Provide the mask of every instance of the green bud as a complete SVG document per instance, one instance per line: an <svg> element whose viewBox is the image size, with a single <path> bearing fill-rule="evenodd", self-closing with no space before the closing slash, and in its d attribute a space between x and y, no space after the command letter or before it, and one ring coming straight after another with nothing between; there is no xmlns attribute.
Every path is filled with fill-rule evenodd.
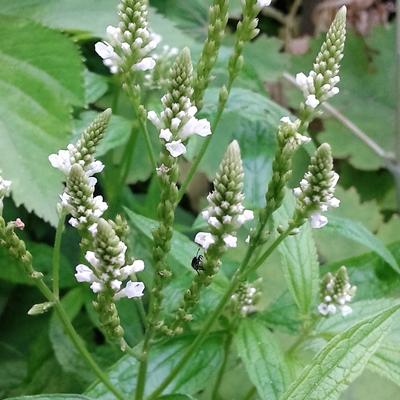
<svg viewBox="0 0 400 400"><path fill-rule="evenodd" d="M45 303L36 304L31 307L27 314L30 315L40 315L45 313L51 309L53 307L54 303L52 302L43 302Z"/></svg>

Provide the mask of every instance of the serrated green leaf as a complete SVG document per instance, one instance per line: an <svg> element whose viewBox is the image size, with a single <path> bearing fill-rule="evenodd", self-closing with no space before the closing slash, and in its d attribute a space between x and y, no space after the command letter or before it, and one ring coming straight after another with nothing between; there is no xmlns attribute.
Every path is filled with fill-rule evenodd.
<svg viewBox="0 0 400 400"><path fill-rule="evenodd" d="M26 208L55 225L57 221L56 205L61 188L62 175L52 168L48 161L48 155L65 146L71 126L70 111L71 105L84 105L83 70L81 58L72 41L58 32L50 30L32 22L12 17L0 16L0 81L0 90L2 94L0 98L0 146L2 150L0 165L4 177L13 181L12 194L17 205L24 204Z"/></svg>
<svg viewBox="0 0 400 400"><path fill-rule="evenodd" d="M379 348L369 361L367 368L372 371L390 380L396 384L400 386L400 351L398 343L391 343L390 341L381 344Z"/></svg>
<svg viewBox="0 0 400 400"><path fill-rule="evenodd" d="M107 92L108 88L108 83L107 79L103 76L92 72L86 69L85 68L84 75L85 97L85 103L88 104L94 103L96 101Z"/></svg>
<svg viewBox="0 0 400 400"><path fill-rule="evenodd" d="M289 374L284 359L283 353L276 342L274 338L263 323L256 320L246 319L241 322L237 333L235 337L235 342L239 355L243 362L250 379L257 389L259 396L264 399L278 400L285 390Z"/></svg>
<svg viewBox="0 0 400 400"><path fill-rule="evenodd" d="M222 344L222 337L218 335L214 335L206 339L199 350L193 356L190 363L183 369L165 391L166 394L179 392L177 393L193 394L205 388L219 367L223 357ZM146 385L146 393L150 394L168 374L176 363L177 363L187 347L192 343L194 336L190 335L154 345L150 352L148 372L148 379ZM109 370L109 377L112 383L116 385L126 396L130 395L134 392L138 368L138 361L126 355ZM87 390L86 394L99 400L114 400L113 396L102 383L96 383Z"/></svg>
<svg viewBox="0 0 400 400"><path fill-rule="evenodd" d="M360 322L343 332L337 335L320 351L292 384L286 393L282 396L282 400L333 400L338 398L341 392L362 373L368 361L379 347L384 337L389 331L393 320L400 308L398 304L376 315Z"/></svg>
<svg viewBox="0 0 400 400"><path fill-rule="evenodd" d="M319 266L316 249L309 224L307 222L301 229L300 233L294 236L290 236L284 240L278 248L281 255L281 263L284 271L284 275L287 282L289 290L302 315L307 315L315 305L319 291ZM291 193L288 190L283 204L281 208L275 212L274 217L275 225L284 224L291 218L295 205L295 201Z"/></svg>
<svg viewBox="0 0 400 400"><path fill-rule="evenodd" d="M332 216L330 216L329 221L325 229L328 229L358 243L362 244L375 252L387 262L396 272L400 273L400 268L397 262L393 256L381 241L378 239L360 223L349 219Z"/></svg>

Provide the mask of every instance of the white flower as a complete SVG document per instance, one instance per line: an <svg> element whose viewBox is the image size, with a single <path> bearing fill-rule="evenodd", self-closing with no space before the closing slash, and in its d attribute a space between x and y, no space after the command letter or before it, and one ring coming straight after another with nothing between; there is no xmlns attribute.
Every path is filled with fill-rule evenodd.
<svg viewBox="0 0 400 400"><path fill-rule="evenodd" d="M0 175L0 198L4 197L9 195L12 182L8 180L4 180Z"/></svg>
<svg viewBox="0 0 400 400"><path fill-rule="evenodd" d="M119 70L120 58L114 50L113 46L106 42L97 42L95 45L95 50L98 55L103 59L103 63L108 67L109 67L111 73L116 74Z"/></svg>
<svg viewBox="0 0 400 400"><path fill-rule="evenodd" d="M351 307L347 305L344 305L340 307L340 310L343 317L344 315L344 317L352 313L352 309Z"/></svg>
<svg viewBox="0 0 400 400"><path fill-rule="evenodd" d="M296 133L294 139L296 143L296 144L300 145L308 143L311 141L311 138L308 137L300 134L298 133Z"/></svg>
<svg viewBox="0 0 400 400"><path fill-rule="evenodd" d="M80 264L76 266L76 270L75 277L78 282L93 282L95 278L94 274L90 268L83 264Z"/></svg>
<svg viewBox="0 0 400 400"><path fill-rule="evenodd" d="M110 286L112 290L117 291L119 290L122 284L122 282L116 279L115 279L110 282Z"/></svg>
<svg viewBox="0 0 400 400"><path fill-rule="evenodd" d="M145 286L144 286L143 282L136 282L128 281L125 288L118 292L114 297L116 300L121 298L124 297L131 298L138 297L142 297Z"/></svg>
<svg viewBox="0 0 400 400"><path fill-rule="evenodd" d="M94 293L97 293L103 290L103 284L99 282L93 282L90 286L90 287Z"/></svg>
<svg viewBox="0 0 400 400"><path fill-rule="evenodd" d="M155 60L151 57L144 57L140 62L135 64L134 67L136 70L147 71L145 70L150 70L154 68L156 64Z"/></svg>
<svg viewBox="0 0 400 400"><path fill-rule="evenodd" d="M159 135L160 139L164 139L167 143L168 142L170 141L172 137L172 133L171 133L170 129L161 129L160 133Z"/></svg>
<svg viewBox="0 0 400 400"><path fill-rule="evenodd" d="M249 210L244 210L244 212L237 217L237 220L240 225L244 224L246 222L254 219L254 215L253 211Z"/></svg>
<svg viewBox="0 0 400 400"><path fill-rule="evenodd" d="M222 226L221 222L215 217L213 216L208 218L208 224L216 228L220 228Z"/></svg>
<svg viewBox="0 0 400 400"><path fill-rule="evenodd" d="M328 219L325 216L318 212L314 212L310 217L310 223L312 228L318 229L323 227L328 223Z"/></svg>
<svg viewBox="0 0 400 400"><path fill-rule="evenodd" d="M257 1L256 5L261 9L270 5L271 4L271 0L257 0Z"/></svg>
<svg viewBox="0 0 400 400"><path fill-rule="evenodd" d="M56 154L51 154L48 158L51 164L54 168L58 169L66 175L68 175L71 169L71 161L70 152L67 150L58 150L60 151Z"/></svg>
<svg viewBox="0 0 400 400"><path fill-rule="evenodd" d="M226 246L232 248L238 247L237 246L237 237L234 236L230 234L224 234L223 236L223 240Z"/></svg>
<svg viewBox="0 0 400 400"><path fill-rule="evenodd" d="M210 135L211 135L211 127L209 122L207 119L203 119L199 120L197 118L193 117L183 126L183 127L180 133L180 136L182 140L184 140L194 134L196 134L203 137Z"/></svg>
<svg viewBox="0 0 400 400"><path fill-rule="evenodd" d="M210 247L209 246L215 243L215 239L213 235L210 233L204 232L200 232L196 234L194 241L201 246L206 250Z"/></svg>
<svg viewBox="0 0 400 400"><path fill-rule="evenodd" d="M184 144L182 144L181 140L176 140L178 141L173 141L169 143L166 144L166 148L171 155L172 157L176 158L180 156L181 155L186 153L186 148Z"/></svg>
<svg viewBox="0 0 400 400"><path fill-rule="evenodd" d="M309 94L305 102L306 105L313 109L315 109L320 103L320 102L316 97L315 95L311 94Z"/></svg>
<svg viewBox="0 0 400 400"><path fill-rule="evenodd" d="M100 195L95 197L94 196L93 201L94 215L97 217L99 217L106 211L108 207L107 203L103 201L103 197Z"/></svg>
<svg viewBox="0 0 400 400"><path fill-rule="evenodd" d="M100 260L97 257L93 251L87 251L85 255L85 259L95 268L98 268L100 264Z"/></svg>
<svg viewBox="0 0 400 400"><path fill-rule="evenodd" d="M296 76L296 84L304 91L308 89L308 77L303 73L298 73Z"/></svg>
<svg viewBox="0 0 400 400"><path fill-rule="evenodd" d="M144 262L141 260L135 260L133 263L122 268L121 269L122 276L124 276L126 277L134 273L140 272L144 270Z"/></svg>
<svg viewBox="0 0 400 400"><path fill-rule="evenodd" d="M88 230L94 237L97 233L97 229L98 225L99 224L95 223L93 224L88 227Z"/></svg>
<svg viewBox="0 0 400 400"><path fill-rule="evenodd" d="M155 111L149 111L147 115L147 117L152 123L155 127L159 129L161 126L161 122Z"/></svg>
<svg viewBox="0 0 400 400"><path fill-rule="evenodd" d="M91 177L95 174L98 173L102 172L104 168L104 164L100 161L96 160L91 163L84 168L86 176Z"/></svg>

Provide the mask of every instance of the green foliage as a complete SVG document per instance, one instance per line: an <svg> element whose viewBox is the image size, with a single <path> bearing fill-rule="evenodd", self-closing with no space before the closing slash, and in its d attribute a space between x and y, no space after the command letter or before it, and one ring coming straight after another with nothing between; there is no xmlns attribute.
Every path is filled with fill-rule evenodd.
<svg viewBox="0 0 400 400"><path fill-rule="evenodd" d="M289 290L301 314L305 316L315 307L319 291L319 266L316 249L309 224L307 223L302 228L299 234L286 238L279 248L282 259L281 263L283 268L285 278L287 282ZM295 203L293 196L288 192L283 205L275 214L275 225L284 224L293 214Z"/></svg>
<svg viewBox="0 0 400 400"><path fill-rule="evenodd" d="M252 383L256 386L258 393L261 398L265 398L278 400L285 391L289 374L282 351L272 335L265 326L264 324L256 320L245 319L241 323L236 338L236 344L239 355L243 362Z"/></svg>
<svg viewBox="0 0 400 400"><path fill-rule="evenodd" d="M376 315L360 322L343 332L334 337L321 352L318 353L309 366L305 367L301 374L291 385L287 391L281 399L337 399L342 391L346 389L348 385L360 375L370 358L378 348L383 339L390 329L391 324L400 308L397 304Z"/></svg>
<svg viewBox="0 0 400 400"><path fill-rule="evenodd" d="M192 359L191 363L179 373L177 377L166 391L169 393L178 393L193 394L205 388L208 384L215 371L219 366L222 360L222 338L219 336L210 336L202 345L201 349ZM150 378L146 389L148 393L155 389L160 382L169 372L184 351L190 344L193 340L193 336L189 335L184 337L179 338L155 345L150 353L149 368L151 372ZM111 381L117 385L124 394L129 395L134 392L137 373L138 361L126 355L112 367L109 373ZM102 400L114 399L102 383L95 383L85 393L90 397Z"/></svg>
<svg viewBox="0 0 400 400"><path fill-rule="evenodd" d="M3 115L7 115L0 127L0 146L3 150L0 165L4 174L14 181L13 190L13 198L17 204L24 204L26 208L54 225L57 219L55 204L61 188L61 180L59 174L50 168L47 157L51 153L65 145L67 141L67 134L71 127L70 109L71 105L84 106L83 77L83 67L79 53L71 41L59 33L52 31L37 24L25 20L2 16L0 20L0 33L2 37L8 36L8 40L0 42L0 83L2 90L0 105ZM68 58L68 65L63 61Z"/></svg>

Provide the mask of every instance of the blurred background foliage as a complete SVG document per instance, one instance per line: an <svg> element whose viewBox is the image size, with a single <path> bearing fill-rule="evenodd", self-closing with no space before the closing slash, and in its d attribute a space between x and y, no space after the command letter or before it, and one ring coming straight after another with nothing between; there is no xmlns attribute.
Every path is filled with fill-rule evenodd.
<svg viewBox="0 0 400 400"><path fill-rule="evenodd" d="M97 113L112 105L114 113L105 139L98 152L106 164L106 173L101 182L103 194L113 193L113 171L117 168L131 130L136 128L128 102L94 51L94 43L104 37L106 25L115 24L117 0L0 0L0 167L5 178L13 181L12 199L5 203L6 219L22 218L27 227L23 236L34 256L36 268L46 275L51 265L51 249L57 217L55 204L62 189L61 176L49 166L47 156L73 140ZM375 0L278 0L260 14L261 34L246 47L244 68L237 81L212 144L177 214L177 243L171 256L180 279L169 287L171 298L186 286L191 276L188 267L196 248L189 239L202 223L195 218L203 205L212 177L228 143L234 138L240 142L246 175L245 188L247 206L257 209L263 204L265 188L270 176L277 123L289 111L295 114L300 95L287 79L288 74L309 70L317 50L338 6L348 4L349 32L341 76L340 93L332 102L333 107L389 153L395 148L397 94L395 84L395 5L393 1ZM357 221L363 226L355 231L337 232L334 227L313 234L324 271L347 264L354 284L359 286L358 300L394 295L399 292L399 276L389 268L383 244L389 245L390 254L400 263L400 199L396 199L396 186L391 167L337 118L325 114L312 123L310 132L315 144L326 141L332 145L337 169L341 177L338 192L342 206L331 213L332 218ZM0 396L58 392L82 392L93 379L52 314L32 318L25 314L32 304L41 301L40 295L30 286L20 267L0 249ZM67 228L63 242L61 286L66 307L78 330L101 365L108 366L119 360L120 352L105 342L91 305L91 293L76 286L72 271L80 258L77 234ZM209 0L151 0L151 27L163 37L162 45L181 48L189 45L194 59L198 59L207 30ZM128 215L132 230L132 245L137 255L150 263L149 244L152 222L143 218L155 218L158 190L150 179L151 171L143 139L139 136L127 187L122 190L120 212L124 206L132 210ZM278 254L270 262L272 267L263 271L265 321L282 326L282 332L296 331L297 320L278 320L283 306L287 313L294 303L284 292L285 285ZM225 80L235 26L241 15L240 0L231 0L228 30L205 102L203 116L213 119L218 89ZM344 400L367 398L371 390L379 400L392 399L399 390L386 379L369 372L356 381L344 395ZM207 362L209 369L200 373L188 371L181 381L186 392L196 393L205 389L214 365L218 365L222 356L217 350L220 339L216 334L205 344L203 358L193 362ZM226 399L238 398L251 386L239 365L234 367L225 378L222 393ZM131 345L138 343L143 334L137 310L128 302L120 301L119 308ZM222 277L213 286L197 311L201 315L208 312L226 283ZM295 156L293 186L303 174L309 160L308 152L302 149ZM171 366L162 345L154 356L160 376ZM240 248L228 256L223 268L226 272L240 260L244 250ZM148 108L158 110L161 91L151 90L147 97ZM98 384L87 392L95 398L109 398ZM187 157L190 161L201 143L193 137ZM169 353L179 352L190 336L178 339ZM121 359L116 370L125 368ZM158 139L153 134L155 147Z"/></svg>

